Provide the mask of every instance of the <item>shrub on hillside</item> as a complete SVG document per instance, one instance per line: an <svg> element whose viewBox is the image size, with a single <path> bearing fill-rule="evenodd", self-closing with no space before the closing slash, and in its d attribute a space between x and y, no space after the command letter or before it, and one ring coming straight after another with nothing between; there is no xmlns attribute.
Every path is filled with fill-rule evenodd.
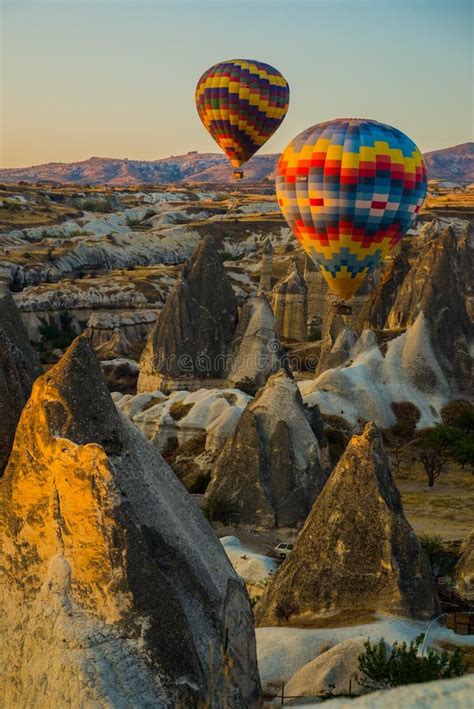
<svg viewBox="0 0 474 709"><path fill-rule="evenodd" d="M445 650L439 653L429 647L423 657L419 655L419 650L424 638L423 633L408 644L395 642L390 650L383 638L373 646L369 639L364 643L365 651L358 658L359 673L356 677L357 682L368 691L373 691L411 684L462 676L467 670L467 664L460 650L456 649L452 654Z"/></svg>
<svg viewBox="0 0 474 709"><path fill-rule="evenodd" d="M401 402L391 402L391 408L396 418L396 423L392 426L390 430L392 434L399 438L409 438L415 434L416 425L420 419L420 411L411 401L403 401Z"/></svg>
<svg viewBox="0 0 474 709"><path fill-rule="evenodd" d="M441 411L441 418L444 425L462 430L467 433L470 432L474 432L474 404L465 400L454 400L443 407Z"/></svg>

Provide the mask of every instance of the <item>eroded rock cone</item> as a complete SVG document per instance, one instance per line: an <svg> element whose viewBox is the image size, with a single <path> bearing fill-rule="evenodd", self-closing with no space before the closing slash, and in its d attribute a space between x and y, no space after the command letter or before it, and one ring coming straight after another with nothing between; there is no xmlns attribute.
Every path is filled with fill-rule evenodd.
<svg viewBox="0 0 474 709"><path fill-rule="evenodd" d="M9 292L5 291L0 294L0 476L2 475L8 460L12 447L17 424L24 406L30 394L33 381L43 371L38 357L29 343L28 338L19 313Z"/></svg>
<svg viewBox="0 0 474 709"><path fill-rule="evenodd" d="M168 466L138 430L121 418L113 404L89 342L84 337L77 339L57 365L37 381L20 420L10 460L0 485L0 590L2 654L0 681L6 706L39 706L47 699L50 706L199 706L260 706L260 697L251 609L243 582L236 576L211 528Z"/></svg>
<svg viewBox="0 0 474 709"><path fill-rule="evenodd" d="M256 388L263 386L271 373L277 371L282 366L286 366L283 349L275 333L275 319L269 301L263 293L259 293L257 296L249 298L243 305L237 328L234 336L232 348L233 352L233 361L228 380L236 384L245 379L252 383Z"/></svg>
<svg viewBox="0 0 474 709"><path fill-rule="evenodd" d="M361 328L367 328L384 329L389 312L395 301L399 289L410 269L410 263L404 254L400 253L394 259L384 270L376 287L369 299L362 309L359 319Z"/></svg>
<svg viewBox="0 0 474 709"><path fill-rule="evenodd" d="M299 342L306 341L307 337L307 287L304 279L298 269L297 265L294 260L289 267L288 274L275 285L272 296L272 305L276 320L276 331L280 338Z"/></svg>
<svg viewBox="0 0 474 709"><path fill-rule="evenodd" d="M321 352L316 369L315 377L327 370L339 367L346 363L350 358L352 349L357 341L358 333L352 328L345 323L343 318L339 314L334 314L331 319L326 336L323 340L321 348Z"/></svg>
<svg viewBox="0 0 474 709"><path fill-rule="evenodd" d="M453 228L447 227L443 232L427 244L403 282L387 319L389 328L412 327L421 315L429 334L429 340L435 356L443 374L453 389L468 395L474 392L474 379L472 375L472 358L469 350L474 334L474 329L466 311L465 295L461 287L464 282L472 282L472 254L466 239L458 236ZM471 263L469 275L464 272Z"/></svg>
<svg viewBox="0 0 474 709"><path fill-rule="evenodd" d="M269 528L276 527L296 527L302 524L310 510L315 497L319 494L328 476L329 467L327 449L321 449L316 434L317 424L311 420L311 414L305 409L297 385L283 370L270 377L266 385L248 405L241 417L233 435L228 438L220 455L213 467L210 486L206 492L207 498L216 495L235 501L237 507L236 518L237 523Z"/></svg>
<svg viewBox="0 0 474 709"><path fill-rule="evenodd" d="M38 376L42 373L43 369L38 355L30 343L27 331L12 296L8 290L1 286L0 295L0 327L4 332L6 336L21 352L23 357L25 369L33 381Z"/></svg>
<svg viewBox="0 0 474 709"><path fill-rule="evenodd" d="M185 377L195 377L200 379L224 377L227 371L226 356L229 352L232 338L237 322L237 305L233 290L224 268L216 240L210 236L201 242L196 251L183 270L181 278L169 296L155 326L151 332L140 362L139 391L152 391L159 387L159 376L174 378Z"/></svg>
<svg viewBox="0 0 474 709"><path fill-rule="evenodd" d="M372 424L367 424L362 435L354 436L316 501L290 557L277 571L258 608L256 618L259 625L276 625L302 621L310 623L312 618L322 613L331 612L383 611L399 615L424 618L433 616L438 607L429 563L415 534L404 516L400 496L392 477L388 459L383 446L381 432Z"/></svg>

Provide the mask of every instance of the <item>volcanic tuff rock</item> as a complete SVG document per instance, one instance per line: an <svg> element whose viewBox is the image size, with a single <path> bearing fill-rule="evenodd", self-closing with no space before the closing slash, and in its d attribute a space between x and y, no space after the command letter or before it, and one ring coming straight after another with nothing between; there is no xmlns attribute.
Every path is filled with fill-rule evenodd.
<svg viewBox="0 0 474 709"><path fill-rule="evenodd" d="M15 434L17 424L24 406L30 394L33 381L41 373L42 369L39 359L30 344L24 327L11 295L6 291L0 295L0 476L2 475L10 454Z"/></svg>
<svg viewBox="0 0 474 709"><path fill-rule="evenodd" d="M367 424L361 436L354 436L316 501L290 557L278 570L262 599L256 617L259 625L275 625L303 621L326 612L382 611L398 615L418 617L432 617L438 608L429 562L415 534L405 518L399 493L394 483L380 432L373 424Z"/></svg>
<svg viewBox="0 0 474 709"><path fill-rule="evenodd" d="M239 523L269 528L276 527L295 527L302 524L308 513L315 498L320 492L327 478L329 469L327 449L321 450L315 431L319 429L312 416L316 417L316 412L310 414L304 407L297 386L283 370L270 377L265 387L261 389L242 415L232 436L228 438L220 455L214 464L210 486L206 492L207 496L217 495L234 500L238 506L237 519Z"/></svg>
<svg viewBox="0 0 474 709"><path fill-rule="evenodd" d="M19 423L12 454L0 487L0 569L0 631L3 649L0 676L4 702L8 706L40 706L46 700L50 706L195 706L209 702L211 706L260 706L260 694L250 605L243 583L233 571L210 527L168 466L138 430L118 414L107 391L93 350L85 338L78 338L56 366L38 380Z"/></svg>
<svg viewBox="0 0 474 709"><path fill-rule="evenodd" d="M327 333L322 342L321 351L316 370L316 376L329 369L340 367L346 363L357 340L357 332L352 328L345 324L344 320L340 315L336 314L331 318Z"/></svg>
<svg viewBox="0 0 474 709"><path fill-rule="evenodd" d="M263 386L271 373L277 371L282 365L284 356L282 347L275 333L275 318L268 300L263 293L247 300L242 308L232 345L233 360L229 378L231 382L237 383L245 378L251 379L257 388Z"/></svg>
<svg viewBox="0 0 474 709"><path fill-rule="evenodd" d="M42 368L39 357L31 345L29 340L28 335L14 301L9 291L4 289L0 291L0 327L4 332L6 336L22 353L26 369L31 377L35 378L42 373Z"/></svg>
<svg viewBox="0 0 474 709"><path fill-rule="evenodd" d="M410 269L410 264L404 253L399 253L384 270L378 283L368 300L364 305L358 318L362 328L368 328L383 329L390 311L396 298L401 285Z"/></svg>
<svg viewBox="0 0 474 709"><path fill-rule="evenodd" d="M461 240L452 228L448 227L439 237L428 243L402 284L387 319L388 326L392 328L411 327L421 312L429 324L430 342L437 359L449 383L461 392L468 394L473 392L472 361L469 349L474 333L473 326L467 314L463 289L466 283L472 283L472 255L467 235Z"/></svg>
<svg viewBox="0 0 474 709"><path fill-rule="evenodd" d="M456 575L458 590L461 596L471 601L474 601L474 530L472 530L464 540L461 549L462 555L456 567Z"/></svg>
<svg viewBox="0 0 474 709"><path fill-rule="evenodd" d="M113 359L119 357L125 357L136 356L140 354L146 342L147 337L157 318L156 312L141 309L135 312L111 314L112 313L93 313L87 324L87 333L96 353L100 359Z"/></svg>
<svg viewBox="0 0 474 709"><path fill-rule="evenodd" d="M284 339L300 341L306 341L307 337L307 288L303 277L299 272L296 262L292 261L287 276L277 283L273 290L272 301L272 305L276 320L276 328L278 336Z"/></svg>
<svg viewBox="0 0 474 709"><path fill-rule="evenodd" d="M226 372L226 356L229 352L231 341L237 322L237 307L234 293L222 263L216 240L208 236L200 244L194 255L184 267L180 280L168 298L156 324L151 333L140 362L139 391L152 391L159 388L160 376L179 378L192 376L202 379L224 377Z"/></svg>

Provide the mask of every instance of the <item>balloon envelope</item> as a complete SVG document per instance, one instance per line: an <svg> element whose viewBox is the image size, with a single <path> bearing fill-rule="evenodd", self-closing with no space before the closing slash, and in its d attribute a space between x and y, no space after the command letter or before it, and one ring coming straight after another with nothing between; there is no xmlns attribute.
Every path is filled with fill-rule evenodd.
<svg viewBox="0 0 474 709"><path fill-rule="evenodd" d="M271 136L277 129L287 113L289 100L289 88L285 79L276 69L265 63L253 60L235 59L216 64L206 71L198 82L195 94L196 106L200 117L205 127L229 158L234 168L238 168L250 158Z"/></svg>
<svg viewBox="0 0 474 709"><path fill-rule="evenodd" d="M282 153L277 168L276 189L280 207L290 227L308 255L319 267L331 290L343 299L351 298L369 273L374 270L412 224L425 198L427 182L425 165L422 155L414 143L398 129L372 120L343 118L312 126L297 136Z"/></svg>

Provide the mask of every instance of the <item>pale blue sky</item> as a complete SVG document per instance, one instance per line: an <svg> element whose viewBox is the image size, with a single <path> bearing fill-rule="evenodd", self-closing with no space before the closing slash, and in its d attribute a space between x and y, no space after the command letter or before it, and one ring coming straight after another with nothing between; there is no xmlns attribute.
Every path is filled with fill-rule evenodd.
<svg viewBox="0 0 474 709"><path fill-rule="evenodd" d="M2 130L1 161L2 167L85 159L93 155L153 159L193 150L214 151L218 148L205 131L194 108L194 87L201 73L213 63L230 58L256 58L274 65L286 76L291 88L290 109L283 125L261 152L280 152L294 135L314 123L340 116L369 117L397 126L413 138L422 150L441 148L473 139L473 2L467 0L232 0L173 0L2 0Z"/></svg>

